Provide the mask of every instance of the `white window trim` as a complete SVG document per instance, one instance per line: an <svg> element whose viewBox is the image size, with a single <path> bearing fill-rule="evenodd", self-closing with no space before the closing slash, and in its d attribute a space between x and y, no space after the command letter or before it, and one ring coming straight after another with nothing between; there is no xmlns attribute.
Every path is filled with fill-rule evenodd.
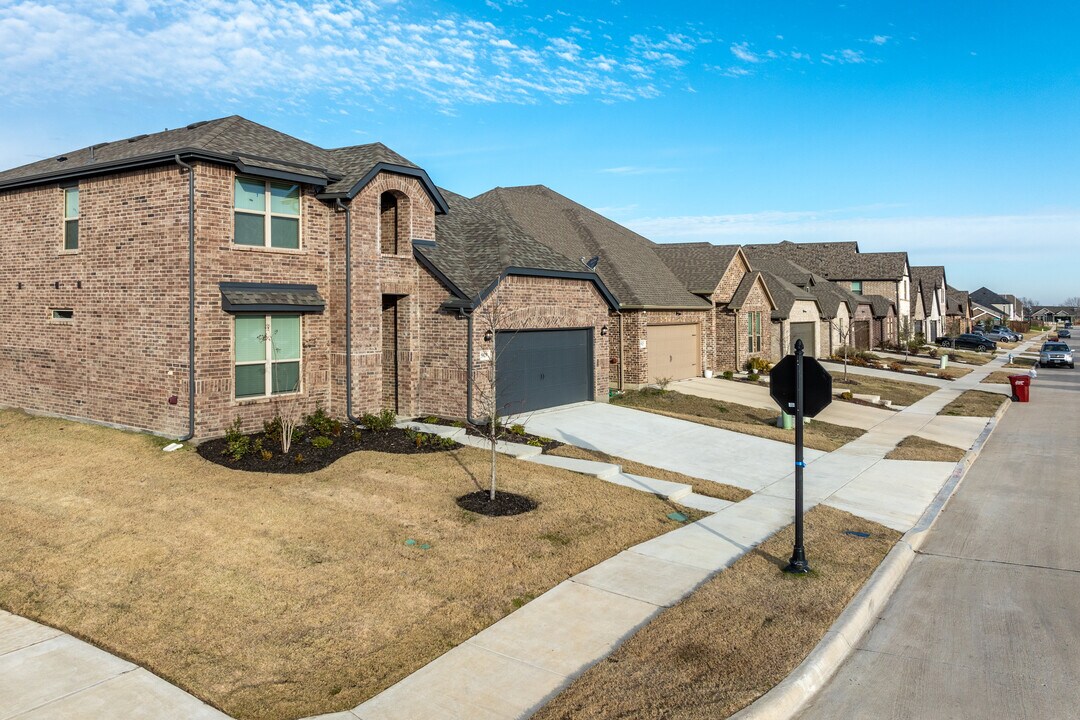
<svg viewBox="0 0 1080 720"><path fill-rule="evenodd" d="M248 176L236 175L233 183L234 197L233 212L251 215L259 215L264 217L264 244L260 246L240 244L236 242L234 225L234 235L232 245L239 248L267 249L276 251L297 252L304 248L303 227L303 186L298 183L294 183L299 187L299 200L300 212L294 215L287 213L276 213L272 211L271 185L276 182L280 185L289 184L284 182L268 180ZM236 206L237 180L256 182L262 182L264 186L264 209L260 211L238 208ZM272 246L272 221L274 217L294 219L298 222L298 240L296 249Z"/></svg>
<svg viewBox="0 0 1080 720"><path fill-rule="evenodd" d="M49 308L47 319L51 322L69 324L74 321L74 312L72 308L60 307L55 308ZM72 317L57 317L56 314L60 312L68 312L72 313Z"/></svg>
<svg viewBox="0 0 1080 720"><path fill-rule="evenodd" d="M60 251L64 253L77 253L81 245L81 229L80 225L81 205L81 194L80 189L77 185L62 188L61 200L62 204L62 216L60 246ZM69 221L75 221L77 229L76 240L76 246L73 248L66 248L66 232ZM69 191L75 191L78 195L78 206L76 215L72 217L67 216L67 199Z"/></svg>
<svg viewBox="0 0 1080 720"><path fill-rule="evenodd" d="M303 341L304 321L303 314L283 312L263 315L264 323L264 361L236 361L236 328L235 315L232 323L233 331L233 400L240 402L298 395L302 394L304 390L304 372ZM277 360L273 360L273 350L271 320L275 315L281 316L298 314L300 326L299 331L299 358ZM248 395L241 397L237 396L236 377L235 368L241 366L255 366L260 365L265 366L264 379L264 393L260 395ZM278 363L292 363L299 362L299 382L296 390L292 392L273 393L273 364Z"/></svg>

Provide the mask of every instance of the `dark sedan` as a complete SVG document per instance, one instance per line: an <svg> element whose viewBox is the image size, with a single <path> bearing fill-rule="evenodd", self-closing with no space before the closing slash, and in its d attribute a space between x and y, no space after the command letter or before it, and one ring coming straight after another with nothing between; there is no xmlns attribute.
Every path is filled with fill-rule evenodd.
<svg viewBox="0 0 1080 720"><path fill-rule="evenodd" d="M1059 330L1057 334L1059 338L1071 338L1071 332L1068 328L1064 328Z"/></svg>
<svg viewBox="0 0 1080 720"><path fill-rule="evenodd" d="M996 342L983 335L972 333L967 333L952 337L940 337L937 342L940 346L949 348L966 349L972 349L978 352L988 351L992 351L996 349Z"/></svg>

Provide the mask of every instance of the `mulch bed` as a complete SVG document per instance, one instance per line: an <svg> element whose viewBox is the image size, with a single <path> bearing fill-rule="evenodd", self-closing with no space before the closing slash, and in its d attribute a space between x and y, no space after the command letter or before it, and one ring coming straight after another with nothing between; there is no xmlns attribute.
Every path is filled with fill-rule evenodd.
<svg viewBox="0 0 1080 720"><path fill-rule="evenodd" d="M489 491L481 490L458 497L456 501L461 508L473 512L489 516L510 516L522 514L538 508L538 503L526 496L497 490L495 499L491 501Z"/></svg>
<svg viewBox="0 0 1080 720"><path fill-rule="evenodd" d="M201 443L197 448L198 454L207 460L231 469L255 472L290 473L307 473L325 468L341 457L356 451L369 451L400 454L417 454L449 451L462 447L457 443L442 443L440 438L434 438L435 442L424 442L418 445L417 440L399 428L379 431L361 430L356 433L347 428L332 438L333 444L326 448L318 448L310 443L317 435L309 431L301 438L294 440L287 455L282 453L279 439L269 438L262 432L249 435L253 444L261 439L263 448L271 453L271 457L265 460L259 451L250 451L239 460L234 460L227 452L227 442L223 437Z"/></svg>
<svg viewBox="0 0 1080 720"><path fill-rule="evenodd" d="M565 443L528 433L516 434L510 431L509 427L503 427L497 439L507 442L533 445L541 448L545 453L561 446ZM466 435L488 439L489 437L486 427L481 427L465 424ZM461 421L455 421L439 417L431 417L416 420L419 422L426 422L430 420L436 420L432 424L461 427Z"/></svg>

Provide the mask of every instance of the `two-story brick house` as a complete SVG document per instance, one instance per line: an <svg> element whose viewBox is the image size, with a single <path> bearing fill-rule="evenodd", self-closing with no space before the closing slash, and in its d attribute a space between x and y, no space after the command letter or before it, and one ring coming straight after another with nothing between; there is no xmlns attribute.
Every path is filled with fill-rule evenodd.
<svg viewBox="0 0 1080 720"><path fill-rule="evenodd" d="M204 437L219 434L237 416L249 428L275 416L283 402L304 413L321 405L340 418L388 407L404 414L438 411L460 416L468 414L463 392L447 394L448 377L467 375L467 332L456 331L457 342L445 341L447 322L465 328L492 288L465 299L434 263L416 257L436 245L436 218L448 214L448 201L423 170L379 143L327 150L235 116L91 147L0 173L0 404L174 435ZM550 307L544 318L518 318L513 330L526 330L533 321L549 331L562 323L584 331L596 357L613 299L589 268L540 263L538 268L507 266L496 254L494 282L504 307L526 314L540 296ZM606 397L607 364L590 358L574 383L579 396ZM462 307L447 309L450 295Z"/></svg>

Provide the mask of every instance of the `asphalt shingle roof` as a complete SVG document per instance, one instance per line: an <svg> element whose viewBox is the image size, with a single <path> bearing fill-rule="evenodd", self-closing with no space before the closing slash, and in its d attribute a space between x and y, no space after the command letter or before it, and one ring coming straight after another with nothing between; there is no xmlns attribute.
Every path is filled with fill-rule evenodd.
<svg viewBox="0 0 1080 720"><path fill-rule="evenodd" d="M1010 301L1004 297L992 291L985 287L981 287L977 290L969 293L970 300L987 307L995 305L1011 305Z"/></svg>
<svg viewBox="0 0 1080 720"><path fill-rule="evenodd" d="M895 308L894 302L884 296L876 295L864 295L860 298L867 300L871 303L872 313L873 317L878 318L887 317L890 309Z"/></svg>
<svg viewBox="0 0 1080 720"><path fill-rule="evenodd" d="M798 300L808 300L817 302L815 296L807 291L794 285L781 277L766 270L759 270L767 288L776 306L770 315L773 320L782 320L789 317L794 304Z"/></svg>
<svg viewBox="0 0 1080 720"><path fill-rule="evenodd" d="M561 256L572 259L582 269L579 258L599 257L597 273L622 307L627 309L654 308L709 309L711 302L691 293L660 258L651 241L544 186L525 186L494 189L472 199L480 206L512 220L522 232Z"/></svg>
<svg viewBox="0 0 1080 720"><path fill-rule="evenodd" d="M900 280L908 265L907 254L903 252L867 253L859 252L857 242L794 243L789 241L777 243L748 245L743 247L745 252L769 253L787 258L829 280Z"/></svg>
<svg viewBox="0 0 1080 720"><path fill-rule="evenodd" d="M706 242L697 243L664 243L654 245L654 249L661 259L692 293L703 295L712 295L739 250L739 245L716 245Z"/></svg>
<svg viewBox="0 0 1080 720"><path fill-rule="evenodd" d="M922 290L922 298L924 310L927 316L931 315L935 297L934 291L945 284L945 268L941 266L911 266L910 269L913 286L917 281Z"/></svg>
<svg viewBox="0 0 1080 720"><path fill-rule="evenodd" d="M105 171L109 166L188 151L197 151L234 160L241 160L248 165L286 171L330 181L325 190L330 193L345 193L380 162L420 170L413 163L380 143L332 149L326 149L235 115L191 124L185 127L99 144L0 172L0 186L37 180L48 182L51 177L81 172L91 173L98 169Z"/></svg>
<svg viewBox="0 0 1080 720"><path fill-rule="evenodd" d="M946 294L948 310L946 314L966 316L968 308L968 293L965 291L958 290L950 286L946 285Z"/></svg>
<svg viewBox="0 0 1080 720"><path fill-rule="evenodd" d="M561 272L588 273L588 269L577 260L570 259L535 240L497 205L487 205L446 190L440 190L450 208L450 212L436 218L436 246L415 245L416 249L453 283L467 299L476 299L508 268L523 268Z"/></svg>

